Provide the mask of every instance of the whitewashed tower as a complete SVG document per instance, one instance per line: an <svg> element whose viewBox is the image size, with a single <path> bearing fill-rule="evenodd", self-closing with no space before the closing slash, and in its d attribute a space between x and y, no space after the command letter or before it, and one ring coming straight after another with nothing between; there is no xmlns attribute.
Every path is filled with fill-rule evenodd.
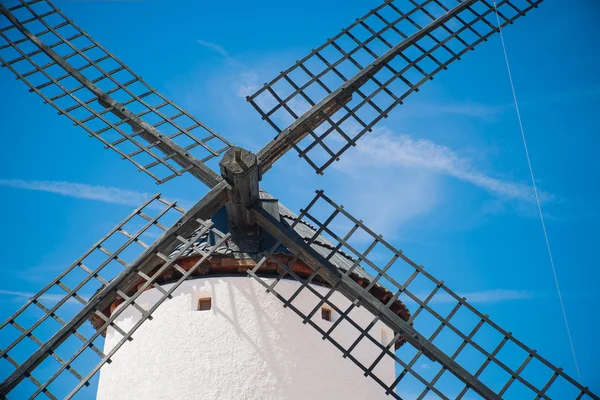
<svg viewBox="0 0 600 400"><path fill-rule="evenodd" d="M364 376L352 361L345 358L314 329L303 323L291 309L282 307L281 302L247 273L247 269L255 266L257 258L249 257L243 258L225 254L214 256L199 269L199 275L181 284L170 300L163 303L153 314L153 319L140 327L134 340L123 346L101 370L97 398L101 400L124 399L308 399L382 399L389 398L375 381ZM120 304L114 303L105 313L121 312L115 323L124 331L129 331L142 315L131 305L122 313ZM339 325L333 332L332 337L345 347L351 346L360 333L345 321L338 321ZM292 303L306 314L319 305L319 298L304 287ZM326 331L339 319L339 314L329 306L323 306L311 319ZM363 340L352 355L364 363L373 362L382 350ZM395 362L386 356L376 365L374 372L387 382L395 379ZM386 346L394 337L393 331L379 321L369 331ZM156 289L149 289L138 298L137 304L147 310L163 295ZM289 297L302 286L298 281L284 279L277 284L278 292ZM361 307L351 313L351 319L366 327L374 316ZM104 353L108 353L123 336L110 327L106 332ZM260 270L270 284L277 267L275 260L268 260ZM338 292L329 299L341 310L347 310L351 302ZM300 277L310 275L310 268L298 260L293 267ZM198 257L192 254L179 262L186 269L195 263ZM352 259L339 255L333 261L342 268ZM278 206L284 218L295 218L293 214L283 206ZM312 287L324 296L330 289L315 283ZM396 309L405 319L408 315L408 310L402 306ZM165 276L161 288L168 290L170 276ZM283 252L277 256L285 260L291 259L291 254ZM303 225L299 232L305 235L313 230Z"/></svg>

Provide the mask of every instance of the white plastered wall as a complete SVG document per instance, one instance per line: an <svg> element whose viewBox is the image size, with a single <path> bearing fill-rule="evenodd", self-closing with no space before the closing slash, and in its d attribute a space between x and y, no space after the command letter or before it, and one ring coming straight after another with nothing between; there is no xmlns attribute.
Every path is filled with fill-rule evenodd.
<svg viewBox="0 0 600 400"><path fill-rule="evenodd" d="M112 358L112 363L101 368L98 395L100 400L149 399L221 399L273 400L278 399L389 399L382 387L369 377L365 377L359 368L309 325L302 324L300 317L291 310L283 307L281 302L250 277L214 277L186 281L173 293L173 299L168 300L155 311L153 320L145 322L133 335L134 340L123 345ZM367 340L361 341L352 354L369 367L381 350ZM349 346L360 332L343 321L334 331L333 337L343 345ZM395 378L394 363L390 357L384 357L375 369L376 375L389 385ZM305 289L292 304L308 313L318 302L318 298ZM139 313L130 307L116 320L125 331L139 319ZM394 336L391 330L379 322L369 332L376 338L389 341ZM365 309L359 308L351 312L352 319L365 327L374 319ZM137 302L143 307L150 307L159 297L159 291L152 289L141 295ZM277 286L277 291L290 294L298 288L298 282L282 280ZM105 351L109 351L122 337L110 327L105 342ZM208 311L197 311L198 298L212 298L212 308ZM331 299L341 310L345 310L350 302L336 292ZM339 315L333 311L332 322L323 320L318 311L313 319L326 330ZM315 286L323 294L327 289Z"/></svg>

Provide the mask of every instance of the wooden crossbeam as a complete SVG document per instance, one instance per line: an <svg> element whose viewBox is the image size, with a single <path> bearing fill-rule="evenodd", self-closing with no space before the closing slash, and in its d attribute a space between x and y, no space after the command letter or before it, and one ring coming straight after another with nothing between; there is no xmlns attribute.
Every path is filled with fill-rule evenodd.
<svg viewBox="0 0 600 400"><path fill-rule="evenodd" d="M274 218L260 206L255 206L251 208L258 224L283 244L309 266L314 270L319 270L319 274L333 287L337 287L338 291L352 301L359 301L361 305L395 331L401 334L405 340L428 357L444 366L458 378L480 395L487 399L500 399L500 397L455 361L442 352L439 348L429 341L416 330L348 276L344 274L329 261L312 249L298 233Z"/></svg>
<svg viewBox="0 0 600 400"><path fill-rule="evenodd" d="M138 257L128 268L123 271L97 294L81 309L75 317L68 322L54 335L11 374L0 386L0 398L4 398L24 379L38 366L59 346L66 340L97 310L106 309L118 296L118 290L126 293L138 284L138 276L135 271L140 271L147 273L163 261L154 256L158 253L169 254L180 244L176 237L189 237L197 227L197 219L206 220L227 202L229 186L225 181L221 181L203 198L186 213L182 216L155 242Z"/></svg>

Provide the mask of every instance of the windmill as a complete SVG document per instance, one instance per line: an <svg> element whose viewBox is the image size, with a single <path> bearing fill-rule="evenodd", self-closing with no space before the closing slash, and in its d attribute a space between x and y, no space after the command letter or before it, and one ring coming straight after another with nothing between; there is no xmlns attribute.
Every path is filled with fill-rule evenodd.
<svg viewBox="0 0 600 400"><path fill-rule="evenodd" d="M111 392L110 380L133 376L129 389L135 394L141 377L150 388L154 382L130 366L137 361L131 357L152 354L154 348L139 349L157 339L152 333L153 324L165 329L174 324L163 310L188 295L198 311L209 310L219 299L194 291L193 284L223 276L240 275L266 289L265 296L295 318L315 329L332 351L341 352L343 365L369 377L384 397L402 398L398 389L409 382L419 388L417 398L559 398L600 399L592 392L490 319L321 191L297 216L258 186L262 178L287 151L294 150L320 174L420 86L498 31L497 16L503 28L538 6L541 0L469 0L450 2L438 0L389 0L362 17L247 98L278 135L256 154L240 149L153 89L48 1L22 1L16 5L0 5L0 61L46 103L160 183L188 173L210 187L210 192L187 211L157 194L144 203L0 325L2 368L1 398L75 398L101 370L100 389L108 399L129 394ZM330 394L359 392L364 380L344 389L329 379L327 366L312 362L309 383ZM427 374L414 367L424 359L436 366ZM220 175L205 163L220 156ZM160 381L174 391L182 382ZM360 247L353 238L369 238L368 245ZM256 378L251 371L236 371L239 379L246 375ZM290 347L300 358L302 346ZM312 354L319 361L331 354ZM158 237L153 243L144 243L151 236ZM450 301L435 302L437 295ZM236 387L235 380L223 384Z"/></svg>

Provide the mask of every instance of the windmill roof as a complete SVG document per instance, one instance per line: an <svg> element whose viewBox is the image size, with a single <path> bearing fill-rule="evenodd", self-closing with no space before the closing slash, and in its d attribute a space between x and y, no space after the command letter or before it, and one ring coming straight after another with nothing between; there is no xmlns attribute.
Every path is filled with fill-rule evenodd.
<svg viewBox="0 0 600 400"><path fill-rule="evenodd" d="M338 249L330 256L335 247L328 239L320 235L313 239L317 229L305 221L298 221L298 216L267 193L261 190L261 199L270 203L270 214L276 213L284 225L291 226L296 222L294 229L304 240L311 241L311 247L341 271L346 272L356 263L356 259ZM215 250L209 260L195 271L192 277L211 275L233 275L246 274L246 270L254 267L263 256L262 252L249 253L240 250L232 240L225 242ZM192 268L203 254L202 249L215 243L215 238L210 234L199 238L193 247L189 248L181 255L181 248L176 249L168 256L172 257L179 256L178 265L185 270ZM278 274L279 269L275 259L285 263L290 263L294 256L288 249L280 245L272 252L272 258L267 260L257 273L262 274ZM373 278L358 264L349 276L363 287L367 287ZM222 232L228 232L227 212L224 207L213 215L212 220L216 229ZM377 284L370 288L370 293L384 303L394 295L382 285ZM410 312L401 300L396 300L389 308L406 321L410 318ZM311 268L298 259L291 269L302 278L308 277L312 272ZM260 239L264 249L272 249L277 243L275 239L267 233L263 231ZM157 283L168 283L177 279L170 268L157 279ZM118 299L104 313L108 316L123 301ZM98 330L103 321L98 317L91 317L91 323ZM317 276L312 283L328 285ZM402 345L404 341L401 337L396 344L396 348Z"/></svg>
<svg viewBox="0 0 600 400"><path fill-rule="evenodd" d="M342 271L346 272L353 266L356 261L352 256L338 249L331 257L330 254L335 248L334 244L320 234L317 238L311 240L311 247L323 257L329 257L329 261L336 267ZM298 220L298 215L293 212L266 192L261 190L260 196L261 200L273 200L277 204L280 221L289 227L296 221L299 222L293 228L301 237L307 241L314 237L317 230L315 227L303 220ZM261 253L249 253L237 250L233 242L225 243L217 249L214 254L242 257L262 257ZM222 232L227 232L226 212L223 208L213 215L213 222L216 228ZM191 248L182 255L185 257L191 257L196 255L200 255L200 250L207 245L211 245L213 241L209 238L204 237L199 239L196 244L195 248ZM271 249L276 242L268 233L263 231L261 239L264 249ZM371 280L373 278L359 265L353 269L353 274L358 278ZM272 254L291 254L289 250L283 246L279 246ZM177 255L179 251L177 248L170 256Z"/></svg>
<svg viewBox="0 0 600 400"><path fill-rule="evenodd" d="M357 260L352 256L339 249L330 241L322 235L315 236L318 229L300 218L293 212L266 192L261 190L260 197L262 201L271 201L272 205L277 205L276 213L282 223L290 227L296 222L293 229L304 239L311 242L311 247L322 256L326 258L342 272L346 272L352 268L351 278L365 287L372 281L373 277L359 265L354 266ZM233 243L226 243L214 252L223 256L260 259L263 255L259 253L246 253L232 249L234 245ZM394 295L385 287L377 283L371 288L371 293L385 303L390 298ZM224 208L212 216L217 229L227 232L226 212ZM410 317L410 312L402 301L396 300L391 309L407 321ZM261 239L264 249L271 249L276 244L276 240L263 230ZM275 256L292 256L291 252L281 244L276 250L270 252ZM192 257L200 255L197 250L190 250L183 257ZM208 240L201 239L198 244L198 249L211 242L209 237ZM323 283L316 278L315 283Z"/></svg>

